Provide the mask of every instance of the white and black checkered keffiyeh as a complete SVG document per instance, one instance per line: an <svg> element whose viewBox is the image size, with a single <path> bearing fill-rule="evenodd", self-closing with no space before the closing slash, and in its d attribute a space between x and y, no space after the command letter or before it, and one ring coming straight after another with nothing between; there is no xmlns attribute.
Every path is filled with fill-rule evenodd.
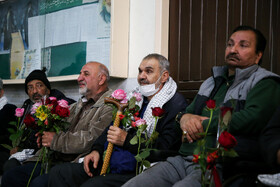
<svg viewBox="0 0 280 187"><path fill-rule="evenodd" d="M4 96L0 98L0 110L2 110L2 109L8 102L7 98Z"/></svg>
<svg viewBox="0 0 280 187"><path fill-rule="evenodd" d="M163 87L157 94L153 96L150 102L149 102L145 112L143 118L146 122L148 126L147 129L149 138L152 133L155 125L155 119L152 115L152 108L157 107L158 107L162 108L164 104L168 102L174 95L175 94L177 89L177 85L176 83L172 78L170 76L167 82L166 81ZM138 86L133 92L137 92L140 93L139 88ZM140 107L142 106L143 98L142 99L139 103L137 103Z"/></svg>

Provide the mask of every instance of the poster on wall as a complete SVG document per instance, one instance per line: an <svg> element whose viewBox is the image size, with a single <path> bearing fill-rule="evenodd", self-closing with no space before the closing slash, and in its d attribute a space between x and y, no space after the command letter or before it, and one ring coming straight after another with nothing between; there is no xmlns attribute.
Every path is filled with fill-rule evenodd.
<svg viewBox="0 0 280 187"><path fill-rule="evenodd" d="M36 0L20 0L15 3L13 1L7 2L1 5L0 8L0 52L6 52L10 50L11 48L12 39L11 34L19 31L21 34L23 42L25 49L28 49L28 18L30 17L37 16L38 14L38 1Z"/></svg>
<svg viewBox="0 0 280 187"><path fill-rule="evenodd" d="M0 78L8 79L23 79L34 69L46 68L47 76L59 76L79 74L81 68L87 61L99 61L109 68L110 62L110 42L111 20L111 0L47 0L49 1L41 0L18 0L0 4ZM18 37L14 36L13 43L11 33L17 33ZM20 50L11 49L11 43ZM15 43L16 39L21 40L21 44ZM7 67L9 71L7 74Z"/></svg>
<svg viewBox="0 0 280 187"><path fill-rule="evenodd" d="M20 73L22 69L24 62L24 54L25 54L23 42L20 32L16 32L11 34L12 38L12 42L10 56L10 70L11 74L10 78L12 79L16 79L20 78Z"/></svg>

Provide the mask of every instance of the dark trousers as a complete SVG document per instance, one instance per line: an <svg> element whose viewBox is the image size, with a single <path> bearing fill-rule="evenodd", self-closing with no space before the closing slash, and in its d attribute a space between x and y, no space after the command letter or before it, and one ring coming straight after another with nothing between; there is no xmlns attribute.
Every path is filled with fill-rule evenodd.
<svg viewBox="0 0 280 187"><path fill-rule="evenodd" d="M130 179L136 175L134 174L107 174L103 176L98 175L96 171L92 171L94 175L91 179L84 171L83 166L83 162L82 164L74 163L66 163L64 164L58 165L52 168L49 175L49 181L48 183L50 187L54 187L59 186L59 187L78 186L87 187L91 186L96 186L96 187L100 186L104 187L105 186L112 187L117 186L115 187L120 186Z"/></svg>
<svg viewBox="0 0 280 187"><path fill-rule="evenodd" d="M0 154L0 175L4 174L3 173L3 168L4 164L8 159L10 155L8 155L10 154L4 151L1 151Z"/></svg>
<svg viewBox="0 0 280 187"><path fill-rule="evenodd" d="M32 163L34 162L30 163L24 164L20 166L17 166L5 172L2 178L1 185L1 187L23 187L27 186L29 179L34 168L36 163ZM37 166L35 169L31 180L30 187L41 186L47 186L48 179L48 175L42 175L40 176L41 169L41 165L39 162Z"/></svg>

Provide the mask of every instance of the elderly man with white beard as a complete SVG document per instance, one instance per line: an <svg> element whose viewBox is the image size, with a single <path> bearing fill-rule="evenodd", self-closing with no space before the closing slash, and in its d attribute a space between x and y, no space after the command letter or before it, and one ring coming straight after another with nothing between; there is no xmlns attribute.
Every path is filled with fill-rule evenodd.
<svg viewBox="0 0 280 187"><path fill-rule="evenodd" d="M89 62L83 66L83 67L78 78L79 92L82 96L79 100L70 107L70 115L67 121L70 123L69 129L65 132L61 132L57 133L53 132L43 132L42 137L37 139L38 143L45 147L48 147L56 153L56 161L60 163L76 160L90 152L92 144L108 125L112 119L112 108L104 103L104 97L109 97L112 92L108 87L109 73L108 69L103 64L96 62ZM29 162L29 163L10 169L2 176L2 186L26 186L36 162ZM47 185L48 175L46 174L40 176L41 165L39 163L34 172L30 186L43 186ZM31 158L27 161L37 161L39 153L37 152L34 157Z"/></svg>

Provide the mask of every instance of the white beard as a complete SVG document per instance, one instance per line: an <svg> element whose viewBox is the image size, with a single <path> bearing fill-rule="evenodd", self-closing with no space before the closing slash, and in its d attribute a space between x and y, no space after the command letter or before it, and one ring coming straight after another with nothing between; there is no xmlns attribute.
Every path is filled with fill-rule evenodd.
<svg viewBox="0 0 280 187"><path fill-rule="evenodd" d="M86 86L82 88L79 88L79 94L83 96L86 96L86 94L88 90Z"/></svg>

